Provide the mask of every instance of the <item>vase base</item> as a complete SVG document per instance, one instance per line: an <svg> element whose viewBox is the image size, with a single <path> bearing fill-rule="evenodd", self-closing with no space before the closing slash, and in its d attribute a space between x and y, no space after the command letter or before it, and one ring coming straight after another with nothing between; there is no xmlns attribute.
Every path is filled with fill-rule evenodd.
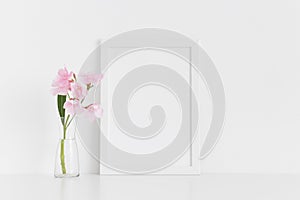
<svg viewBox="0 0 300 200"><path fill-rule="evenodd" d="M80 174L54 174L54 177L57 178L72 178L79 177Z"/></svg>

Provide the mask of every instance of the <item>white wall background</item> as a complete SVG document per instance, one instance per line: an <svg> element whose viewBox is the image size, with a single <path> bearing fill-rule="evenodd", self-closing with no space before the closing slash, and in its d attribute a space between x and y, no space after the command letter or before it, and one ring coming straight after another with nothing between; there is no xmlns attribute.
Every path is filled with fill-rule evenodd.
<svg viewBox="0 0 300 200"><path fill-rule="evenodd" d="M0 89L1 93L0 104L0 173L52 173L56 146L58 138L55 98L50 95L49 88L57 69L65 65L75 71L79 70L81 65L100 39L128 30L145 27L158 27L176 30L201 41L202 45L214 61L223 79L227 98L227 118L223 136L213 153L203 163L203 172L274 172L287 173L300 172L300 64L299 35L300 9L295 0L181 0L153 0L149 1L133 0L57 0L47 1L31 0L23 1L0 1L0 64L1 68ZM96 164L80 146L81 166L82 172L97 172Z"/></svg>

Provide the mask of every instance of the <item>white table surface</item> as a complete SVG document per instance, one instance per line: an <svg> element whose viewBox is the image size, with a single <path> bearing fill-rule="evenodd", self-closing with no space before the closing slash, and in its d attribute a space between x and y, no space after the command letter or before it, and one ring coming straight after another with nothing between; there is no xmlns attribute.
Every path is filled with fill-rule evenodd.
<svg viewBox="0 0 300 200"><path fill-rule="evenodd" d="M300 175L289 175L285 174L277 175L265 175L221 174L207 174L209 175L191 176L109 176L87 175L82 175L78 178L60 179L56 179L52 176L48 175L0 175L0 200L13 200L17 199L28 200L90 200L98 199L103 200L197 200L219 200L223 199L228 200L300 200Z"/></svg>

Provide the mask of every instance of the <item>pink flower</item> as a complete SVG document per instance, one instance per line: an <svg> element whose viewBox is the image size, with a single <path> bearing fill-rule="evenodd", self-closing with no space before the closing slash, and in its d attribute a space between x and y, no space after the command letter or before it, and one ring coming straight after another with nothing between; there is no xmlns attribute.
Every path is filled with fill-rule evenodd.
<svg viewBox="0 0 300 200"><path fill-rule="evenodd" d="M103 113L103 110L100 105L96 104L92 104L90 105L85 108L85 112L84 112L88 119L92 121L93 121L97 118L101 118Z"/></svg>
<svg viewBox="0 0 300 200"><path fill-rule="evenodd" d="M80 82L81 82L87 85L89 84L96 85L102 80L103 76L102 74L89 74L85 73L87 74L79 74L79 78Z"/></svg>
<svg viewBox="0 0 300 200"><path fill-rule="evenodd" d="M84 109L82 107L79 101L77 100L68 100L70 101L66 101L64 104L64 106L63 106L67 113L71 115L78 114L82 113Z"/></svg>
<svg viewBox="0 0 300 200"><path fill-rule="evenodd" d="M77 82L73 82L75 83L71 84L71 90L73 98L80 100L82 100L85 96L86 98L87 93L87 89L86 86L84 86L81 84Z"/></svg>
<svg viewBox="0 0 300 200"><path fill-rule="evenodd" d="M53 82L52 85L52 91L53 95L57 95L58 94L63 95L67 95L67 94L70 89L71 82L73 81L72 78L73 72L67 72L69 71L65 68L59 70L57 76Z"/></svg>

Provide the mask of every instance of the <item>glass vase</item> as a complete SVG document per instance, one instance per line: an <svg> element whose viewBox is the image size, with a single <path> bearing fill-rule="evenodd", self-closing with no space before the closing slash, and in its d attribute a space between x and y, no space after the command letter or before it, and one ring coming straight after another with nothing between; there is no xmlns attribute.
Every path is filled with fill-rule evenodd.
<svg viewBox="0 0 300 200"><path fill-rule="evenodd" d="M75 137L77 128L76 130L76 121L74 117L70 117L66 118L60 118L59 123L59 130L61 137L58 142L56 153L55 162L55 167L54 176L58 178L77 177L79 176L79 163L78 150L76 141Z"/></svg>

